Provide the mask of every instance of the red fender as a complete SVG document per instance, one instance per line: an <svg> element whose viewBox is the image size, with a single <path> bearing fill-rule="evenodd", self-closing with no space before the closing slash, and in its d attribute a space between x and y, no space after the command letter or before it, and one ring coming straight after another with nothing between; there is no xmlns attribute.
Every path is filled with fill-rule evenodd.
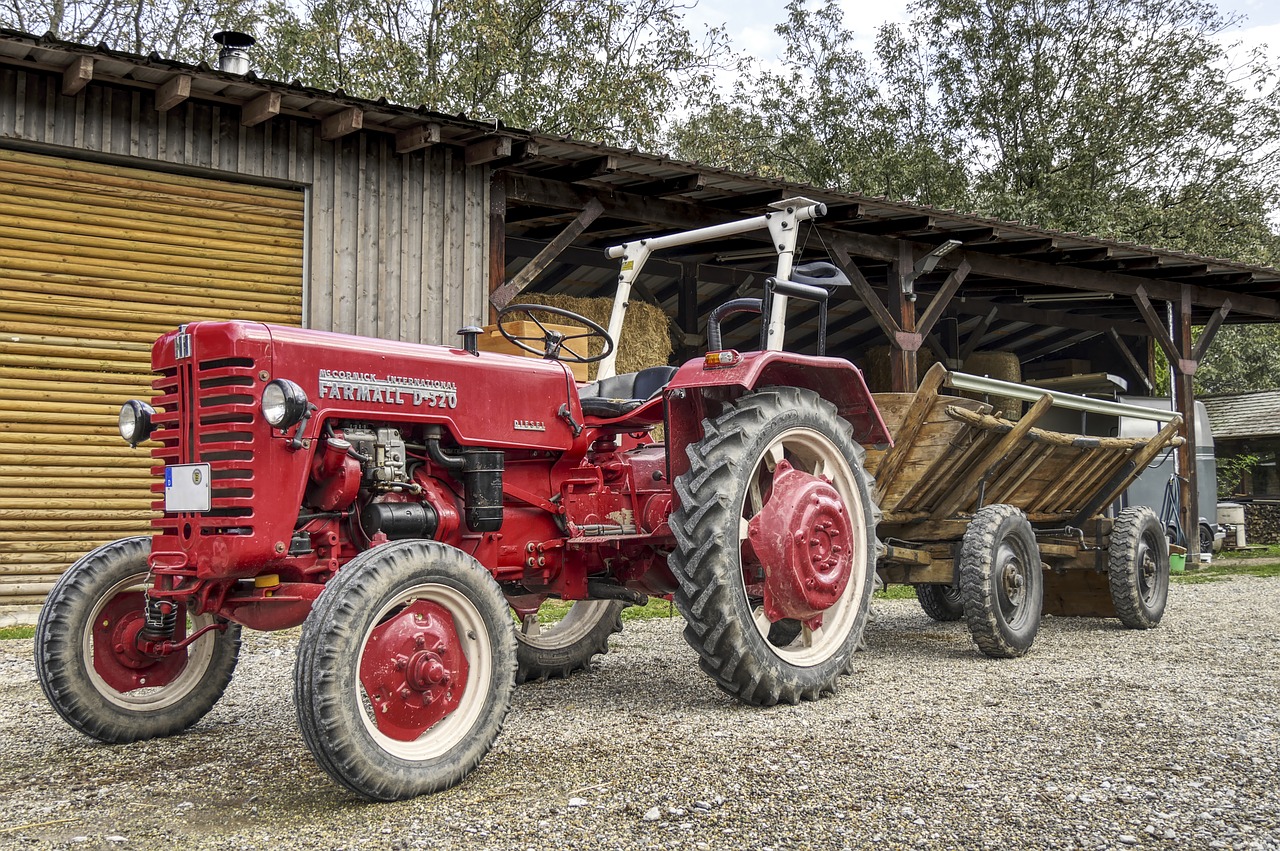
<svg viewBox="0 0 1280 851"><path fill-rule="evenodd" d="M811 390L834 404L839 415L852 424L854 440L863 445L885 447L892 446L892 440L860 370L845 359L804 355L782 351L745 352L736 363L725 366L709 366L701 359L690 361L681 367L664 391L667 410L666 435L670 481L688 471L686 448L703 437L702 421L708 414L708 401L722 401L763 386L793 386Z"/></svg>

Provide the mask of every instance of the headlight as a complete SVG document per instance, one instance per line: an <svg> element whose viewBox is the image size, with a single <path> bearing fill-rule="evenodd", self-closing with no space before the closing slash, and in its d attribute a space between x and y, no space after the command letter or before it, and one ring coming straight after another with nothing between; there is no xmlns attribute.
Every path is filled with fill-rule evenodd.
<svg viewBox="0 0 1280 851"><path fill-rule="evenodd" d="M130 400L121 407L118 423L121 436L130 446L135 447L140 443L148 439L153 430L152 420L156 411L147 403L137 400Z"/></svg>
<svg viewBox="0 0 1280 851"><path fill-rule="evenodd" d="M305 393L299 385L286 379L277 379L270 382L264 389L262 397L262 414L269 424L278 429L287 429L301 420L307 412L309 403Z"/></svg>

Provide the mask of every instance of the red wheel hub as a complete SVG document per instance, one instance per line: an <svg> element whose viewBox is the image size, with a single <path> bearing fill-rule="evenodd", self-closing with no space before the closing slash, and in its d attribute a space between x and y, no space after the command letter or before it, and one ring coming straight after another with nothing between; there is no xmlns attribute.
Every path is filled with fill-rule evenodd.
<svg viewBox="0 0 1280 851"><path fill-rule="evenodd" d="M359 679L372 705L377 727L385 735L398 741L414 741L458 707L462 699L468 674L468 666L453 618L447 609L438 603L417 600L374 628L360 658Z"/></svg>
<svg viewBox="0 0 1280 851"><path fill-rule="evenodd" d="M92 627L94 669L107 685L118 692L125 693L138 689L164 686L172 683L186 667L188 656L185 648L163 657L145 655L138 647L138 635L145 623L145 593L138 591L119 593L106 603L98 614ZM181 641L186 635L186 612L180 606L173 641Z"/></svg>
<svg viewBox="0 0 1280 851"><path fill-rule="evenodd" d="M822 612L831 607L845 591L850 577L855 543L852 522L841 495L827 479L795 469L784 459L775 468L770 495L758 514L748 522L748 538L766 573L763 595L764 611L771 621L788 618L805 621L812 627L820 626Z"/></svg>

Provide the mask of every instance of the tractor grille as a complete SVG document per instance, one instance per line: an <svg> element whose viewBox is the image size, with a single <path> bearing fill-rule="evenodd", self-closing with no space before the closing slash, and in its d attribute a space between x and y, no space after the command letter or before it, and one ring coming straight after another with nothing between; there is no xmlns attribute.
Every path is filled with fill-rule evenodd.
<svg viewBox="0 0 1280 851"><path fill-rule="evenodd" d="M257 368L253 358L231 357L203 361L188 356L158 370L160 376L152 384L160 394L152 401L157 409L153 438L162 445L151 452L158 465L152 473L162 478L151 489L161 497L152 507L163 511L163 466L172 464L209 463L211 471L211 509L207 512L170 513L152 522L158 535L174 535L188 541L198 535L253 535L254 503L253 447L255 436L267 426L261 421L254 390Z"/></svg>

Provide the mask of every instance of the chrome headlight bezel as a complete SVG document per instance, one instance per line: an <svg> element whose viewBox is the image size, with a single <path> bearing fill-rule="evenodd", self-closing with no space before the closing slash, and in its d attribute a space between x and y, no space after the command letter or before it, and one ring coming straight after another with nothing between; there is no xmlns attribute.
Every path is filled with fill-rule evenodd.
<svg viewBox="0 0 1280 851"><path fill-rule="evenodd" d="M141 443L149 438L154 429L153 419L156 413L153 407L140 400L128 400L121 408L118 419L118 426L122 439L134 449Z"/></svg>
<svg viewBox="0 0 1280 851"><path fill-rule="evenodd" d="M298 384L287 379L275 379L266 385L262 393L261 408L264 419L274 428L281 430L288 429L302 420L309 410L309 401L305 392Z"/></svg>

